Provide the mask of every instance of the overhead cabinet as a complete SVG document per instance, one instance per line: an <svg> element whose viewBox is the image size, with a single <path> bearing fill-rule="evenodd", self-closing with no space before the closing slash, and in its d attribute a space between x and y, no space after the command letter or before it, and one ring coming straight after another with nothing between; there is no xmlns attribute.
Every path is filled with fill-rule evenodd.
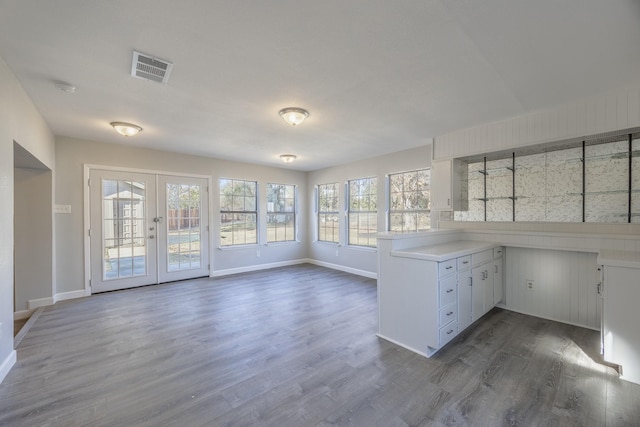
<svg viewBox="0 0 640 427"><path fill-rule="evenodd" d="M431 201L433 210L450 211L465 211L468 209L467 178L467 163L457 159L448 159L450 160L433 161L431 167Z"/></svg>

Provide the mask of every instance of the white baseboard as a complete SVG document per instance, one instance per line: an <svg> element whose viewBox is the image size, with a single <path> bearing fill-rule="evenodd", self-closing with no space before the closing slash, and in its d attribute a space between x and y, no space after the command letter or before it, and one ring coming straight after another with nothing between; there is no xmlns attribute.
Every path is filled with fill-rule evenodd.
<svg viewBox="0 0 640 427"><path fill-rule="evenodd" d="M16 350L12 350L11 352L5 359L0 366L0 383L2 383L4 379L7 375L16 362L17 358Z"/></svg>
<svg viewBox="0 0 640 427"><path fill-rule="evenodd" d="M29 300L27 305L29 310L14 313L14 319L24 318L29 317L34 310L40 307L52 305L59 301L61 301L79 298L87 296L87 292L83 289L74 291L59 293L56 294L52 297L43 298L39 299ZM15 317L19 314L24 317Z"/></svg>
<svg viewBox="0 0 640 427"><path fill-rule="evenodd" d="M566 324L596 331L600 331L600 329L595 327L574 322L568 321L564 319L555 318L551 316L545 316L538 313L533 313L525 311L520 310L516 310L507 306L498 306L501 308L518 313L530 316L553 321L555 322L562 323Z"/></svg>
<svg viewBox="0 0 640 427"><path fill-rule="evenodd" d="M52 305L56 302L54 297L46 297L48 298L43 298L31 300L29 300L27 306L29 310L33 310L39 307L45 306Z"/></svg>
<svg viewBox="0 0 640 427"><path fill-rule="evenodd" d="M281 262L261 264L253 265L244 267L227 269L214 271L210 272L210 277L218 277L241 273L250 272L269 269L280 267L295 265L306 263L310 263L310 260L306 259L300 259L294 260Z"/></svg>
<svg viewBox="0 0 640 427"><path fill-rule="evenodd" d="M377 279L377 273L367 271L353 268L340 265L312 259L307 259L306 262L316 265L328 268L346 272L357 275L373 279Z"/></svg>
<svg viewBox="0 0 640 427"><path fill-rule="evenodd" d="M20 320L30 318L33 313L36 310L34 309L32 310L24 310L16 312L14 312L14 320Z"/></svg>
<svg viewBox="0 0 640 427"><path fill-rule="evenodd" d="M88 295L85 289L80 290L72 291L61 293L59 293L55 294L54 299L55 302L73 299L80 298L84 297Z"/></svg>
<svg viewBox="0 0 640 427"><path fill-rule="evenodd" d="M280 267L302 264L307 263L345 272L373 279L377 279L377 273L367 271L344 266L337 264L330 263L307 258L281 262L265 264L261 264L244 267L220 270L211 272L210 277L218 277L235 274L249 272L264 270Z"/></svg>

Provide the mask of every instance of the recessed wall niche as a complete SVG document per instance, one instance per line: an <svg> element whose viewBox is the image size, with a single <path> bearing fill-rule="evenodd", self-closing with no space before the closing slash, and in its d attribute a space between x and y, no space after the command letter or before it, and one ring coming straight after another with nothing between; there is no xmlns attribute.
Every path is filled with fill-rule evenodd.
<svg viewBox="0 0 640 427"><path fill-rule="evenodd" d="M604 223L640 223L640 133L625 132L621 134L598 136L537 146L510 152L503 152L471 157L463 159L467 164L468 211L454 211L454 221L521 222L581 222Z"/></svg>

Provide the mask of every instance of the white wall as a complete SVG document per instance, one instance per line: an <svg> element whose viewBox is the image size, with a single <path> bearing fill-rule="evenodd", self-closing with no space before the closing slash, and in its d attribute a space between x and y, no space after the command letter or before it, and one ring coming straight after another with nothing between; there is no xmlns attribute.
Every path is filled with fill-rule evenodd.
<svg viewBox="0 0 640 427"><path fill-rule="evenodd" d="M0 237L0 307L0 381L5 377L15 360L15 353L13 347L13 313L14 293L13 289L14 247L13 213L14 199L14 171L13 162L15 141L27 150L48 167L53 170L55 159L54 138L38 111L2 58L0 58L0 117L0 207ZM52 236L42 236L45 242L51 243Z"/></svg>
<svg viewBox="0 0 640 427"><path fill-rule="evenodd" d="M257 266L307 259L306 240L306 223L299 221L299 242L265 245L260 246L260 258L257 254L258 246L218 249L220 237L218 222L219 203L218 178L232 178L258 181L260 194L261 216L259 220L263 225L266 218L263 206L266 202L266 182L298 185L300 202L299 211L300 219L307 215L306 173L282 168L276 168L226 161L218 159L136 148L135 139L131 138L131 145L116 145L59 137L56 140L56 204L71 205L72 214L58 215L56 222L56 248L67 255L57 260L57 289L60 294L84 290L84 263L83 194L86 184L83 180L84 165L100 165L143 170L213 176L213 188L209 189L213 208L210 234L214 244L212 274L216 275L252 269ZM262 243L267 235L262 231Z"/></svg>
<svg viewBox="0 0 640 427"><path fill-rule="evenodd" d="M556 141L565 140L615 131L640 126L640 85L621 89L555 107L452 132L435 138L434 147L434 159L438 160L487 153Z"/></svg>
<svg viewBox="0 0 640 427"><path fill-rule="evenodd" d="M52 200L52 172L48 170L20 168L14 168L14 194L15 270L15 313L29 315L28 311L42 305L48 305L53 303L54 290L52 286L53 266L53 246L51 241L47 242L42 236L52 236L53 230L53 223L51 214Z"/></svg>
<svg viewBox="0 0 640 427"><path fill-rule="evenodd" d="M308 178L308 199L311 212L308 218L308 226L310 238L309 245L309 257L318 263L373 277L377 274L377 255L375 249L347 246L346 221L345 215L340 215L340 245L315 241L317 216L313 213L315 188L316 185L336 182L340 183L339 211L344 212L345 208L344 185L348 180L371 177L378 177L378 231L385 231L386 221L385 202L386 198L384 181L387 174L427 168L431 166L431 140L427 140L424 146L373 158L353 162L338 166L310 172Z"/></svg>
<svg viewBox="0 0 640 427"><path fill-rule="evenodd" d="M506 251L505 277L506 291L506 308L523 313L598 330L600 329L601 303L596 287L599 277L595 253L560 251L508 247ZM534 281L531 289L526 285L529 280Z"/></svg>

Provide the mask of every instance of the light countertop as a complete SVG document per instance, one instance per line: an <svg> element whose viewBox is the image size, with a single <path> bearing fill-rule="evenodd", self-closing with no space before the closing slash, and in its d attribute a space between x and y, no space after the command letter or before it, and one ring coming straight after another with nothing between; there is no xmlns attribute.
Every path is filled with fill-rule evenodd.
<svg viewBox="0 0 640 427"><path fill-rule="evenodd" d="M640 253L636 252L627 251L603 250L598 253L597 263L601 265L619 267L640 268Z"/></svg>
<svg viewBox="0 0 640 427"><path fill-rule="evenodd" d="M471 241L459 240L440 244L411 248L401 250L391 251L391 256L419 259L440 262L481 251L501 246L501 244L493 242Z"/></svg>

